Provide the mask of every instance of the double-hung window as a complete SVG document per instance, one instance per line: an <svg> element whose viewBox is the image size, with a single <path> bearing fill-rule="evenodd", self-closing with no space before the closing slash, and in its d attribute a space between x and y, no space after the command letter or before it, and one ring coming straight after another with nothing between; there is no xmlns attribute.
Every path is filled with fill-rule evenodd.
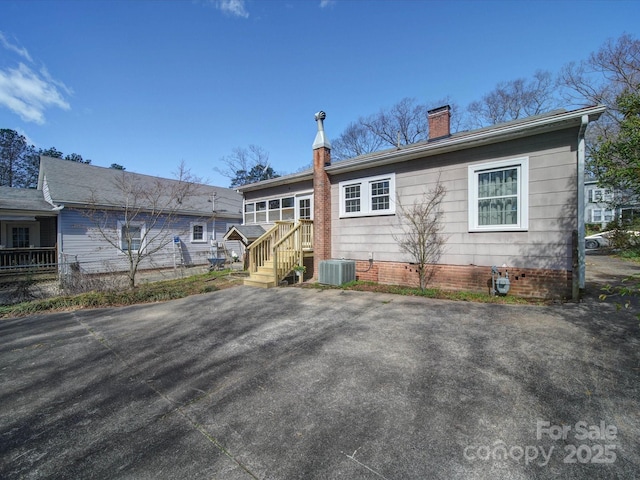
<svg viewBox="0 0 640 480"><path fill-rule="evenodd" d="M593 203L608 203L612 202L613 198L613 193L610 189L596 188L594 189L588 189L588 202Z"/></svg>
<svg viewBox="0 0 640 480"><path fill-rule="evenodd" d="M130 222L128 223L119 221L117 226L120 246L123 252L131 251L132 252L139 252L143 247L143 242L145 237L146 229L144 222Z"/></svg>
<svg viewBox="0 0 640 480"><path fill-rule="evenodd" d="M206 222L191 222L190 226L191 234L191 243L202 243L207 241L207 226Z"/></svg>
<svg viewBox="0 0 640 480"><path fill-rule="evenodd" d="M340 182L339 186L340 192L340 217L346 217L367 216L395 214L395 174L364 178Z"/></svg>
<svg viewBox="0 0 640 480"><path fill-rule="evenodd" d="M611 222L614 218L614 209L591 209L591 222L594 223Z"/></svg>
<svg viewBox="0 0 640 480"><path fill-rule="evenodd" d="M469 207L469 231L491 231L528 230L528 157L468 166Z"/></svg>

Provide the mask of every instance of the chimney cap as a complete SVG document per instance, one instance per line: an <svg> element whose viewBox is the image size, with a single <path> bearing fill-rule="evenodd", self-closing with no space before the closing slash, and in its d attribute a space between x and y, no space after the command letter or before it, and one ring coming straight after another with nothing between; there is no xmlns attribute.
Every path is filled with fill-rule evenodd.
<svg viewBox="0 0 640 480"><path fill-rule="evenodd" d="M330 149L331 145L325 134L323 122L326 117L326 113L321 110L314 115L317 123L318 130L313 144L313 149L324 148Z"/></svg>
<svg viewBox="0 0 640 480"><path fill-rule="evenodd" d="M429 109L427 113L429 116L437 114L441 112L446 112L444 111L450 112L451 108L450 105L443 105L445 106L438 107L430 110Z"/></svg>

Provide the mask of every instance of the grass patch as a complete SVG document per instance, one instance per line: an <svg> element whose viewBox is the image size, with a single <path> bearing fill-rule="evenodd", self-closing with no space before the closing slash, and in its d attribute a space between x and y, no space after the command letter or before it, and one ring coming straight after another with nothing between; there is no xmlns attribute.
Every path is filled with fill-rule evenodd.
<svg viewBox="0 0 640 480"><path fill-rule="evenodd" d="M640 263L640 249L636 248L632 249L630 249L622 250L616 253L616 256L623 259L632 261L636 263Z"/></svg>
<svg viewBox="0 0 640 480"><path fill-rule="evenodd" d="M197 294L207 293L239 284L242 280L242 275L235 275L227 270L195 275L185 278L146 283L141 284L133 290L99 292L95 291L73 295L61 296L19 303L14 305L0 306L0 318L14 317L52 311L61 311L74 309L113 307L167 301Z"/></svg>
<svg viewBox="0 0 640 480"><path fill-rule="evenodd" d="M358 280L338 286L323 285L318 283L313 283L303 284L302 286L307 288L328 289L338 289L354 291L362 291L394 294L406 296L415 296L429 298L482 303L544 305L549 302L537 299L528 299L512 296L493 296L488 294L463 291L451 291L434 288L428 288L423 291L418 288L408 287L396 285L386 285L368 281L356 281Z"/></svg>

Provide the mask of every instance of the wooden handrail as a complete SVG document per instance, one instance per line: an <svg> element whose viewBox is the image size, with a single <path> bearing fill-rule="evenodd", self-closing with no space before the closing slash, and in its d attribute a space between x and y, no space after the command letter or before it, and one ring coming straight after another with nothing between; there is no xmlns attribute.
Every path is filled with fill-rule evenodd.
<svg viewBox="0 0 640 480"><path fill-rule="evenodd" d="M251 273L257 272L258 268L262 266L272 258L272 246L285 235L294 227L294 222L288 221L277 221L271 228L249 246L250 262L249 268Z"/></svg>
<svg viewBox="0 0 640 480"><path fill-rule="evenodd" d="M274 276L278 281L288 275L296 265L302 265L303 261L304 251L312 248L313 234L312 229L314 223L310 220L300 220L295 226L278 241L273 245L274 265Z"/></svg>
<svg viewBox="0 0 640 480"><path fill-rule="evenodd" d="M250 258L249 273L257 272L260 267L266 264L269 260L273 260L273 275L277 282L289 274L295 265L302 264L304 252L312 250L313 246L313 220L301 220L296 223L289 221L279 221L248 247Z"/></svg>

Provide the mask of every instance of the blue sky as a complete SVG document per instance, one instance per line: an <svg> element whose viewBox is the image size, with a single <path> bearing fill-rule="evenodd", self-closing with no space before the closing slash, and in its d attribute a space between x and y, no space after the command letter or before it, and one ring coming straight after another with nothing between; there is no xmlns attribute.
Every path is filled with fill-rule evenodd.
<svg viewBox="0 0 640 480"><path fill-rule="evenodd" d="M539 68L556 73L566 62L582 60L608 40L627 32L639 38L640 1L512 1L216 0L38 0L0 0L0 128L16 129L38 148L54 147L66 154L79 153L96 165L122 164L130 171L170 177L182 160L195 174L225 187L230 182L213 169L236 148L255 144L269 152L271 165L280 173L292 173L311 163L316 126L313 114L319 110L327 112L325 127L329 138L336 138L349 123L409 96L424 102L447 96L463 107L489 91L499 82L532 75Z"/></svg>

